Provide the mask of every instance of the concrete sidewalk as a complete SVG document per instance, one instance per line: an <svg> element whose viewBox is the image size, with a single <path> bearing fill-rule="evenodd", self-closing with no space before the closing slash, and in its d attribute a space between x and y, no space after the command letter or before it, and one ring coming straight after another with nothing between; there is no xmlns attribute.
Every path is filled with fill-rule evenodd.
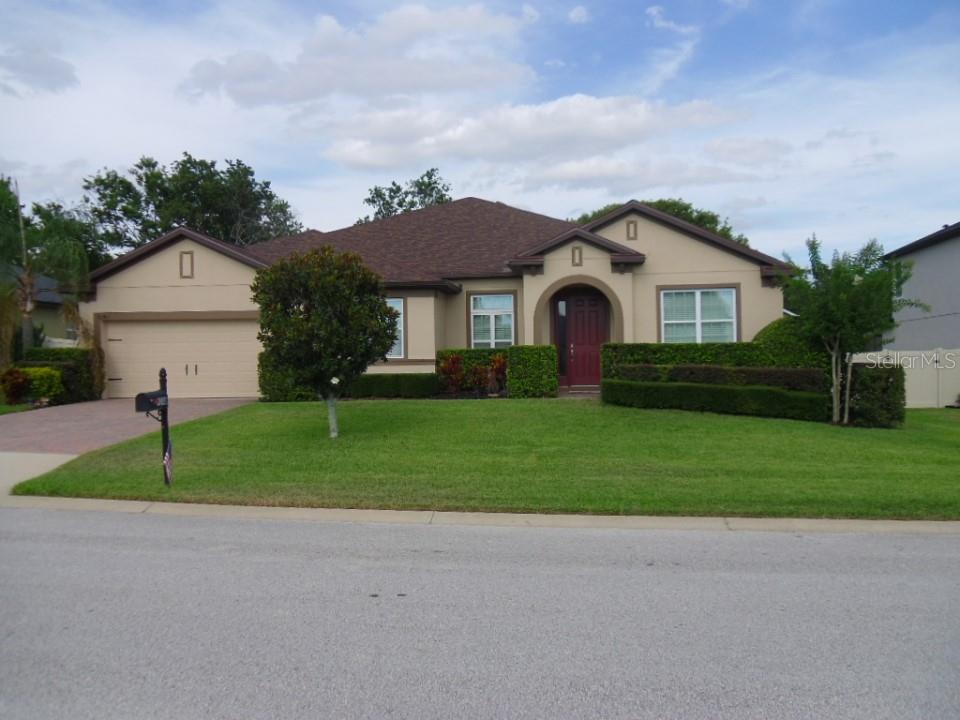
<svg viewBox="0 0 960 720"><path fill-rule="evenodd" d="M0 496L7 496L15 484L48 472L78 456L74 454L19 452L0 452Z"/></svg>
<svg viewBox="0 0 960 720"><path fill-rule="evenodd" d="M783 518L693 517L580 515L570 514L488 513L280 507L201 504L6 495L0 498L0 507L54 510L107 512L188 517L234 518L264 520L282 520L306 522L449 526L469 526L592 529L754 532L944 535L960 535L960 521L919 521Z"/></svg>

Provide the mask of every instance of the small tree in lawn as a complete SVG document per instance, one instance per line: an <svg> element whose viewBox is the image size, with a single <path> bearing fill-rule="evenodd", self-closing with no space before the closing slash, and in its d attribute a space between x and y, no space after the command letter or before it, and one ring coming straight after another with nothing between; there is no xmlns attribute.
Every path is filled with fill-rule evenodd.
<svg viewBox="0 0 960 720"><path fill-rule="evenodd" d="M896 327L895 312L904 307L923 307L921 302L900 297L903 286L910 276L910 267L898 261L885 259L882 246L873 239L856 253L834 253L830 265L822 261L820 242L814 237L807 241L810 268L796 270L785 282L785 288L791 297L792 309L798 313L801 331L813 344L824 346L831 358L833 422L847 424L850 418L853 354L873 349L883 336Z"/></svg>
<svg viewBox="0 0 960 720"><path fill-rule="evenodd" d="M396 339L398 314L386 304L380 277L366 267L358 255L351 253L337 253L328 246L302 254L295 254L259 271L252 286L254 300L260 307L260 338L264 349L278 367L288 368L317 391L317 396L327 401L331 439L338 436L336 398L373 362L384 359Z"/></svg>

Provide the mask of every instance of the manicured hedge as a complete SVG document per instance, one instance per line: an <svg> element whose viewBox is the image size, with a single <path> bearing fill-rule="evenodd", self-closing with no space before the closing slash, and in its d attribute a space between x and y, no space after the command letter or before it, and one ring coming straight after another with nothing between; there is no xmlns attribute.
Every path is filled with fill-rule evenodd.
<svg viewBox="0 0 960 720"><path fill-rule="evenodd" d="M507 393L510 398L556 397L558 389L558 359L555 345L514 345L507 350Z"/></svg>
<svg viewBox="0 0 960 720"><path fill-rule="evenodd" d="M601 383L601 398L606 403L643 408L674 409L767 417L774 417L821 422L829 421L830 415L829 397L821 393L802 392L770 387L744 386L670 382L641 382L611 379L604 379Z"/></svg>
<svg viewBox="0 0 960 720"><path fill-rule="evenodd" d="M51 367L41 366L39 367L24 367L20 368L30 379L29 396L34 400L46 400L53 403L65 392L60 371Z"/></svg>
<svg viewBox="0 0 960 720"><path fill-rule="evenodd" d="M851 423L861 427L895 428L901 425L906 418L905 372L902 367L880 367L872 368L861 365L854 365L853 384L851 390Z"/></svg>
<svg viewBox="0 0 960 720"><path fill-rule="evenodd" d="M768 367L772 364L770 357L763 347L754 343L725 343L608 343L604 345L601 354L603 378L619 379L619 368L623 365L710 365Z"/></svg>
<svg viewBox="0 0 960 720"><path fill-rule="evenodd" d="M347 396L354 398L365 398L369 397L386 398L428 398L437 395L439 391L438 377L435 373L368 373L356 379L348 391Z"/></svg>
<svg viewBox="0 0 960 720"><path fill-rule="evenodd" d="M436 351L436 363L438 368L443 360L452 355L456 355L460 356L465 375L469 376L473 367L478 366L489 366L493 357L498 354L503 355L507 355L507 349L501 348L497 349L485 348L461 348L457 349L448 349Z"/></svg>
<svg viewBox="0 0 960 720"><path fill-rule="evenodd" d="M758 332L752 342L761 347L770 359L770 367L816 368L830 369L830 356L821 348L811 346L800 334L800 321L794 317L783 317L769 324Z"/></svg>
<svg viewBox="0 0 960 720"><path fill-rule="evenodd" d="M829 390L829 379L824 371L818 368L750 367L732 367L701 365L680 365L669 368L666 373L669 382L686 382L711 384L762 386L777 387L788 390L823 393Z"/></svg>
<svg viewBox="0 0 960 720"><path fill-rule="evenodd" d="M258 382L262 401L274 402L312 401L317 399L316 391L310 387L293 371L279 367L268 353L262 351L258 357Z"/></svg>
<svg viewBox="0 0 960 720"><path fill-rule="evenodd" d="M668 365L642 364L623 364L616 368L616 379L644 382L664 382L668 381L667 374L672 366Z"/></svg>
<svg viewBox="0 0 960 720"><path fill-rule="evenodd" d="M63 392L56 402L61 403L70 403L96 400L101 397L104 385L103 354L100 349L76 348L54 348L34 347L27 350L24 355L24 361L18 364L24 367L51 367L60 371L64 388Z"/></svg>
<svg viewBox="0 0 960 720"><path fill-rule="evenodd" d="M607 343L602 350L603 378L620 378L620 366L625 365L712 365L742 367L792 368L829 368L829 356L823 351L812 346L800 336L799 323L796 318L784 317L769 324L758 333L752 342L720 343Z"/></svg>
<svg viewBox="0 0 960 720"><path fill-rule="evenodd" d="M647 382L682 382L723 385L746 385L779 387L784 389L813 392L826 392L829 388L829 379L823 370L816 368L777 368L731 367L712 365L623 365L618 368L619 379Z"/></svg>

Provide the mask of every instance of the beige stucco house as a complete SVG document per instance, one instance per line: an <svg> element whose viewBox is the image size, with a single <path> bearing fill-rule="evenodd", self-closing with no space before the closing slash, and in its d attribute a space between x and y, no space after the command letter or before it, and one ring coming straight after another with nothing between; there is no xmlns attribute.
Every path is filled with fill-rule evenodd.
<svg viewBox="0 0 960 720"><path fill-rule="evenodd" d="M774 277L787 266L773 258L633 201L585 226L474 198L326 233L310 231L241 249L187 229L177 229L95 271L91 276L92 293L80 312L93 327L106 356L108 397L128 397L156 385L158 367L167 367L172 397L257 395L258 313L249 289L257 270L291 253L325 245L356 252L383 277L389 301L403 316L397 341L386 360L370 368L370 372L428 372L434 369L436 350L461 347L506 347L512 344L557 344L562 385L590 385L599 383L599 349L604 342L705 342L746 341L782 314L782 296Z"/></svg>

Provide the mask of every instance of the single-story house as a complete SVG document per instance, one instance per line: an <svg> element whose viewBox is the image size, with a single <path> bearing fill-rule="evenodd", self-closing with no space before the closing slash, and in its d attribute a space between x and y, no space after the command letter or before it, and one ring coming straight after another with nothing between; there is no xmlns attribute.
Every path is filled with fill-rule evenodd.
<svg viewBox="0 0 960 720"><path fill-rule="evenodd" d="M127 397L156 386L158 367L167 367L172 397L257 395L258 309L251 299L250 285L257 270L289 254L325 245L359 254L383 279L390 303L402 316L397 340L387 359L368 372L432 372L437 349L465 347L505 348L513 344L556 344L559 350L561 383L568 386L597 385L600 378L599 349L604 342L689 342L746 341L783 313L782 294L775 281L785 263L634 201L583 226L478 198L465 199L330 232L309 231L247 247L230 245L185 228L175 230L91 273L92 296L81 307L82 316L92 323L106 356L108 397Z"/></svg>

